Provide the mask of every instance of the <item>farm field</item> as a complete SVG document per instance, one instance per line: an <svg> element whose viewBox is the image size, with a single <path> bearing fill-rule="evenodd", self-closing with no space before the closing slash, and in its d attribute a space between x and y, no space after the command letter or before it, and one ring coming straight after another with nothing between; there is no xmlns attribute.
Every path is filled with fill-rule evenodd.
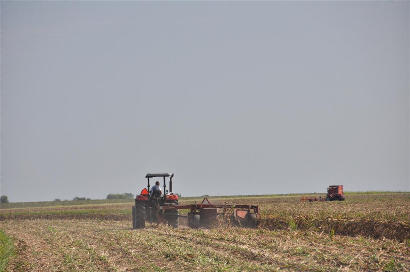
<svg viewBox="0 0 410 272"><path fill-rule="evenodd" d="M119 203L95 203L75 205L34 205L18 208L9 205L0 209L0 228L14 244L14 254L10 257L6 266L6 271L275 271L279 270L290 271L409 271L410 265L410 193L350 193L345 202L300 202L300 195L277 196L215 197L209 199L215 203L231 202L260 204L261 222L256 230L230 226L222 223L219 227L210 229L191 229L185 226L182 218L178 229L162 225L148 224L146 229L138 230L131 230L131 202ZM184 203L199 202L201 198L187 198L180 201Z"/></svg>

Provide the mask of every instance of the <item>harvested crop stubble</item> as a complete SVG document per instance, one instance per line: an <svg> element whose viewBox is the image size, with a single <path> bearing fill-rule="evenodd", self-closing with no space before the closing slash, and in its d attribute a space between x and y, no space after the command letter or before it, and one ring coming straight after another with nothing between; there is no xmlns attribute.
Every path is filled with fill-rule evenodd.
<svg viewBox="0 0 410 272"><path fill-rule="evenodd" d="M384 238L396 239L400 241L404 241L410 238L410 193L401 193L399 194L372 194L371 198L367 196L362 199L360 195L356 194L344 202L317 202L309 203L296 201L282 202L265 202L261 203L261 209L263 214L260 226L272 229L281 229L296 228L304 230L313 230L353 236L360 235L376 238Z"/></svg>
<svg viewBox="0 0 410 272"><path fill-rule="evenodd" d="M410 228L409 224L402 222L389 222L377 221L362 219L342 219L328 218L324 220L301 217L297 216L288 221L276 218L263 218L260 222L259 227L273 230L278 229L288 229L292 227L303 230L319 230L327 233L334 232L335 234L344 235L355 236L359 235L376 238L383 238L396 239L400 241L404 241L410 238Z"/></svg>
<svg viewBox="0 0 410 272"><path fill-rule="evenodd" d="M373 193L371 194L356 194L348 195L345 202L316 202L310 203L300 202L300 197L290 196L269 196L210 198L213 203L218 204L227 202L232 203L260 204L261 217L260 228L266 228L271 230L290 229L305 230L353 236L360 235L381 239L386 238L404 241L410 239L410 193ZM0 220L20 219L50 219L113 220L122 220L131 221L131 208L132 202L124 203L42 207L16 208L0 209ZM199 198L186 200L182 199L181 204L187 204L202 200Z"/></svg>
<svg viewBox="0 0 410 272"><path fill-rule="evenodd" d="M0 222L0 227L17 241L18 254L9 262L8 271L213 271L274 271L278 270L291 271L336 271L340 270L367 271L408 271L410 265L408 245L395 240L329 235L325 233L298 230L290 231L286 230L248 229L232 227L198 230L186 228L175 229L161 225L150 225L144 230L132 230L127 221L83 220L10 220Z"/></svg>

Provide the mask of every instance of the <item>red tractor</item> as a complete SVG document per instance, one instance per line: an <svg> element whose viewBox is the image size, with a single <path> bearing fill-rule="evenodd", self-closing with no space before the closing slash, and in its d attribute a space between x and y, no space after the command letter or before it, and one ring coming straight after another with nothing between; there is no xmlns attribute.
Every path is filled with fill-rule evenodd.
<svg viewBox="0 0 410 272"><path fill-rule="evenodd" d="M178 218L184 216L188 218L188 226L193 228L206 227L210 227L216 224L218 216L230 214L228 217L230 221L241 226L254 227L258 224L259 214L258 206L253 205L233 204L214 205L205 197L200 204L178 205L178 195L172 193L172 186L174 174L166 173L158 173L156 174L147 174L146 176L148 183L147 187L142 190L140 194L136 196L135 204L132 208L132 216L133 228L145 228L145 222L167 223L169 226L178 227ZM163 192L160 194L150 193L150 179L158 177L163 179ZM189 210L187 215L179 215L179 209ZM167 178L169 178L169 182L168 191L166 184Z"/></svg>
<svg viewBox="0 0 410 272"><path fill-rule="evenodd" d="M326 200L329 201L333 201L337 200L340 201L344 201L345 199L345 197L343 191L343 185L330 185L327 189L327 193Z"/></svg>
<svg viewBox="0 0 410 272"><path fill-rule="evenodd" d="M172 184L173 174L165 173L159 173L155 174L147 174L146 177L148 182L147 187L142 190L140 194L136 196L135 205L132 209L133 221L133 228L145 228L145 221L154 222L161 222L166 221L170 226L178 227L178 209L174 209L178 204L178 195L172 193ZM152 178L156 178L158 177L163 179L163 193L159 195L150 194L150 187L151 189L150 180ZM169 190L167 190L166 181L169 177ZM174 207L171 209L164 209L167 207Z"/></svg>
<svg viewBox="0 0 410 272"><path fill-rule="evenodd" d="M327 193L326 198L321 196L317 197L316 195L315 197L303 196L301 199L301 201L307 201L311 202L318 201L344 201L345 199L345 197L343 191L343 185L330 185L327 189Z"/></svg>

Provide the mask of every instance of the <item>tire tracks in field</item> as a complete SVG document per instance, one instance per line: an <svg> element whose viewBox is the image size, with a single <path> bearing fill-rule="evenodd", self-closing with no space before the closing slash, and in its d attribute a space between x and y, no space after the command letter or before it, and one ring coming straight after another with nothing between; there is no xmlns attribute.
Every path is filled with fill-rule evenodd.
<svg viewBox="0 0 410 272"><path fill-rule="evenodd" d="M233 258L226 253L223 254L219 251L215 251L215 249L201 246L201 247L196 246L181 239L174 239L170 236L157 235L150 227L144 230L126 230L119 233L109 231L105 233L105 238L99 242L100 246L108 247L110 251L118 252L117 259L126 260L135 257L135 251L146 254L145 258L161 265L161 269L174 269L181 270L181 266L183 266L182 270L191 271L197 270L204 271L213 271L216 269L208 264L215 259L215 265L219 265L218 262L235 265L229 269L239 271L248 270L252 270L248 264L244 264L238 263L238 259ZM267 269L255 263L255 267L257 271L267 270L269 271L276 270L276 268ZM199 259L203 255L209 257L208 263L202 264ZM110 243L111 240L116 240L117 244ZM95 235L92 235L88 237L95 240ZM123 246L128 243L134 246ZM134 258L133 261L139 261ZM250 261L246 259L247 263Z"/></svg>
<svg viewBox="0 0 410 272"><path fill-rule="evenodd" d="M164 233L161 230L149 229L157 235L167 237L171 237L183 241L188 245L192 245L193 242L196 247L205 247L223 255L232 255L239 259L258 265L264 265L271 266L272 269L289 269L303 271L312 269L312 265L308 267L298 263L281 262L285 256L277 254L273 254L268 250L262 250L258 248L251 247L251 245L243 242L234 241L235 245L232 244L232 241L221 239L216 240L212 237L204 235L201 232L200 236L196 235L191 231L181 231L178 229ZM315 270L320 270L320 268L315 268ZM192 230L195 231L202 231L200 230Z"/></svg>
<svg viewBox="0 0 410 272"><path fill-rule="evenodd" d="M15 221L12 228L13 237L18 240L17 247L17 254L8 271L113 271L112 267L104 263L103 259L96 255L92 248L88 247L84 241L74 239L65 229L60 229L65 226L56 226L56 222L35 220L25 222ZM20 244L24 245L22 248Z"/></svg>
<svg viewBox="0 0 410 272"><path fill-rule="evenodd" d="M273 231L258 229L247 229L238 227L207 229L173 228L162 225L157 226L148 224L146 229L132 230L128 222L68 220L18 220L6 222L0 222L0 226L15 239L15 245L20 253L17 261L21 261L18 268L9 269L8 271L84 271L145 271L163 270L168 271L274 271L278 270L293 271L326 271L330 269L379 271L394 258L403 266L399 270L405 271L409 263L406 253L406 245L392 240L372 240L335 235L332 239L327 233L318 234L313 231L309 233L302 231ZM76 262L73 266L66 263L64 257L70 253ZM377 257L377 263L368 261Z"/></svg>
<svg viewBox="0 0 410 272"><path fill-rule="evenodd" d="M158 232L158 230L153 230L160 235L171 236L175 239L182 239L189 243L195 243L196 245L212 247L216 250L221 251L228 252L240 258L253 260L259 264L270 264L274 263L282 269L290 269L296 271L304 271L308 270L323 271L327 271L329 267L336 267L349 269L351 263L356 257L347 255L342 252L347 248L345 247L340 248L340 244L349 241L349 238L342 236L334 242L330 239L326 236L321 238L329 239L329 243L325 246L321 245L319 248L313 244L311 239L305 239L299 232L291 233L286 233L289 235L284 237L269 236L273 240L268 240L262 244L259 244L259 240L248 240L250 243L243 242L242 240L247 238L250 233L240 233L240 229L236 229L228 234L224 237L213 231L200 232L203 230L172 229L165 233ZM370 264L365 257L371 258L372 254L365 248L361 248L357 245L353 245L354 250L349 252L362 258L357 259L365 266ZM396 258L404 263L407 263L403 256ZM272 246L269 244L275 240L280 240ZM379 242L383 248L382 241L375 240ZM238 239L231 239L237 235ZM318 235L313 231L312 235ZM379 257L385 255L379 253ZM256 237L253 233L251 237ZM233 242L236 246L231 246Z"/></svg>
<svg viewBox="0 0 410 272"><path fill-rule="evenodd" d="M101 225L93 221L86 222L82 221L75 221L75 225L69 225L67 230L79 240L87 242L87 248L91 250L95 255L98 258L103 262L103 267L98 266L98 271L129 271L128 269L131 265L129 256L126 251L122 248L118 242L118 239L115 239L109 235L109 231L104 231L105 225ZM76 231L79 225L82 231L80 232ZM124 264L124 260L129 260L125 266ZM107 225L112 227L112 224Z"/></svg>
<svg viewBox="0 0 410 272"><path fill-rule="evenodd" d="M163 259L156 257L155 245L146 242L147 234L134 233L138 235L131 235L132 233L130 228L112 229L112 225L109 225L110 229L106 230L104 225L103 227L86 224L82 226L86 225L81 237L86 240L95 247L97 251L103 252L107 261L113 265L117 271L135 271L146 270L151 271L161 269L177 269L172 267L173 263L164 264ZM161 267L157 265L161 263Z"/></svg>
<svg viewBox="0 0 410 272"><path fill-rule="evenodd" d="M234 269L234 271L276 271L279 267L275 267L271 264L261 264L247 258L238 258L230 254L226 251L220 250L207 244L194 242L186 237L185 236L169 235L169 233L153 232L151 228L149 231L155 235L157 240L164 242L173 241L173 246L177 246L184 248L189 248L193 250L190 250L198 255L192 254L191 258L195 261L201 258L201 256L205 256L216 261L217 262L227 264L230 270ZM216 271L215 267L211 268L207 266L201 269L205 270Z"/></svg>
<svg viewBox="0 0 410 272"><path fill-rule="evenodd" d="M58 222L52 221L53 225L49 226L47 231L43 232L43 235L48 242L56 248L56 251L60 253L63 257L63 261L65 272L67 269L77 271L112 271L112 267L100 256L92 248L88 246L87 241L78 238L78 231L71 231L67 230L67 222L63 225L59 224Z"/></svg>

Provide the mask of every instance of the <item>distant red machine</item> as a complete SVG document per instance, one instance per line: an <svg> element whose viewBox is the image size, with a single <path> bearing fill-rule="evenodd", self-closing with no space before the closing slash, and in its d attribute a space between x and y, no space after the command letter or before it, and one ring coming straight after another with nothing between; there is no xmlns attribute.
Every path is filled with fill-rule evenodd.
<svg viewBox="0 0 410 272"><path fill-rule="evenodd" d="M343 185L332 185L327 188L327 193L326 200L329 201L333 201L337 200L340 201L344 201L345 199L345 197L343 191Z"/></svg>
<svg viewBox="0 0 410 272"><path fill-rule="evenodd" d="M330 185L327 189L327 193L326 198L322 197L323 196L315 197L307 197L305 196L301 198L301 201L307 201L311 202L316 201L344 201L345 199L345 197L343 191L343 185Z"/></svg>

